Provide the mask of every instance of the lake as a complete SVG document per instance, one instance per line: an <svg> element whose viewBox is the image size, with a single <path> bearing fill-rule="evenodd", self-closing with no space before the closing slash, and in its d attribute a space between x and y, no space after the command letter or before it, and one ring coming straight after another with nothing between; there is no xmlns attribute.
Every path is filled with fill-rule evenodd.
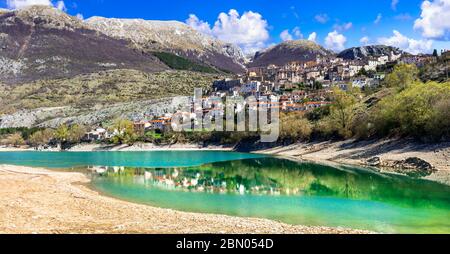
<svg viewBox="0 0 450 254"><path fill-rule="evenodd" d="M134 202L155 206L193 212L225 214L237 216L266 218L293 224L356 228L388 233L450 233L450 186L400 175L378 173L368 169L343 165L333 166L293 161L264 155L217 151L152 151L150 152L0 152L0 164L18 165L80 171L88 175L92 180L91 184L93 188L107 195Z"/></svg>

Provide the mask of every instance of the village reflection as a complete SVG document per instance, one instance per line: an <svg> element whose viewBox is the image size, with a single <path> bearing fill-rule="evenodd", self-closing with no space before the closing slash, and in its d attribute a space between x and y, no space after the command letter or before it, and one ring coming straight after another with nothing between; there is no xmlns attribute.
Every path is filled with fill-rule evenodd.
<svg viewBox="0 0 450 254"><path fill-rule="evenodd" d="M402 176L381 174L368 170L345 166L335 167L310 163L301 163L273 158L259 158L211 163L196 167L152 168L106 167L90 167L93 176L100 180L124 184L130 184L168 190L193 192L246 194L267 195L309 195L394 202L401 200L402 205L408 204L417 205L421 203L428 203L431 196L435 199L439 199L447 205L450 201L450 197L443 195L441 188L448 188L429 182ZM427 192L415 190L426 188Z"/></svg>
<svg viewBox="0 0 450 254"><path fill-rule="evenodd" d="M105 167L95 166L88 169L99 177L103 177L114 178L120 181L132 181L137 184L143 184L152 187L161 188L171 190L218 193L231 193L246 194L244 193L278 195L282 193L289 193L289 189L284 189L281 185L268 179L258 179L264 181L256 181L256 179L244 178L242 175L228 176L223 172L219 172L216 170L206 170L202 167L196 168L140 168L118 167Z"/></svg>

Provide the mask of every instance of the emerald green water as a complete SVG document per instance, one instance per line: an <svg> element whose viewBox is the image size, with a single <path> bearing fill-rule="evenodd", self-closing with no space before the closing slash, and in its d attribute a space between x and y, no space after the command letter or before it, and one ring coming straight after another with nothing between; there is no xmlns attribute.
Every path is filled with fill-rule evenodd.
<svg viewBox="0 0 450 254"><path fill-rule="evenodd" d="M450 186L404 176L377 173L367 169L345 166L334 167L309 163L302 163L271 157L252 154L225 152L159 152L97 152L75 153L8 152L0 153L0 164L8 164L58 168L83 168L92 179L93 188L112 196L140 203L186 211L225 214L238 216L268 218L293 224L347 227L389 233L450 233Z"/></svg>

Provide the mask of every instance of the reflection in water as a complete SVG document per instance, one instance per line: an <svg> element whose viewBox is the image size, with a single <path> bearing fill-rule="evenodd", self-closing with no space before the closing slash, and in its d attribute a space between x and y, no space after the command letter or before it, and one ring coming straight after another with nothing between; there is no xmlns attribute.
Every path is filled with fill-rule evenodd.
<svg viewBox="0 0 450 254"><path fill-rule="evenodd" d="M140 203L186 211L224 214L238 216L268 218L292 224L350 227L392 233L450 233L450 187L436 183L397 175L379 174L372 171L345 166L333 167L308 163L301 163L253 154L211 151L155 151L147 152L0 152L0 164L20 165L74 170L78 168L84 172L88 166L92 181L92 187L99 191L112 196ZM102 165L108 167L92 167L92 165Z"/></svg>
<svg viewBox="0 0 450 254"><path fill-rule="evenodd" d="M217 213L248 217L257 217L273 219L293 224L348 227L392 233L450 233L450 187L436 183L397 175L378 174L372 171L345 166L333 167L308 163L301 163L273 158L254 158L248 159L209 163L199 166L162 168L98 167L91 168L93 187L101 192L132 201L162 207L195 212Z"/></svg>
<svg viewBox="0 0 450 254"><path fill-rule="evenodd" d="M200 166L182 168L178 167L170 168L136 168L114 167L96 167L92 168L99 176L108 178L113 181L130 182L152 188L158 188L169 190L215 193L271 195L300 195L321 196L380 201L412 206L417 205L442 205L446 206L450 204L450 188L447 186L397 175L378 174L370 171L343 166L338 168L310 163L301 163L273 158L261 158L211 163Z"/></svg>

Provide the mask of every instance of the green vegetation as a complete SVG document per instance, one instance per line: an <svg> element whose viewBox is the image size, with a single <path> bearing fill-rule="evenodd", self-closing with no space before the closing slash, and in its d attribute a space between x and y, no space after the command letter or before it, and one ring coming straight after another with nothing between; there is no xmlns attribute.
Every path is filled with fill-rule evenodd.
<svg viewBox="0 0 450 254"><path fill-rule="evenodd" d="M86 132L87 128L83 126L76 124L69 126L68 127L65 123L57 128L54 134L55 139L58 141L62 144L70 144L79 143Z"/></svg>
<svg viewBox="0 0 450 254"><path fill-rule="evenodd" d="M450 82L443 83L429 82L427 83L415 82L410 84L402 91L391 95L381 100L374 110L372 116L373 127L378 134L395 134L419 137L428 137L438 139L445 137L450 137Z"/></svg>
<svg viewBox="0 0 450 254"><path fill-rule="evenodd" d="M291 113L289 114L281 114L280 120L281 124L281 128L280 137L281 140L305 140L309 139L312 132L313 127L311 123L299 113Z"/></svg>
<svg viewBox="0 0 450 254"><path fill-rule="evenodd" d="M15 132L17 133L9 134L5 135L0 138L0 145L8 145L16 147L18 147L26 144L25 141L22 136L19 132Z"/></svg>
<svg viewBox="0 0 450 254"><path fill-rule="evenodd" d="M384 85L387 87L392 87L397 88L401 90L406 88L408 86L419 79L418 78L419 71L415 65L401 64L395 66L393 72L387 75L384 81Z"/></svg>
<svg viewBox="0 0 450 254"><path fill-rule="evenodd" d="M387 75L380 89L363 93L357 89L351 89L347 91L342 91L337 88L333 90L332 106L324 107L309 112L303 117L294 113L290 113L282 118L282 126L289 126L282 128L282 137L296 132L289 128L309 130L306 126L311 125L312 129L311 135L315 137L332 138L364 138L394 136L403 137L413 137L424 140L438 140L450 138L450 82L421 82L418 76L420 71L413 65L399 64L394 68L393 72ZM293 139L302 140L309 139L307 131L301 131L301 135L289 135Z"/></svg>
<svg viewBox="0 0 450 254"><path fill-rule="evenodd" d="M29 144L33 146L46 145L50 143L54 138L54 130L50 129L45 129L36 132L32 135L30 137L28 141Z"/></svg>
<svg viewBox="0 0 450 254"><path fill-rule="evenodd" d="M116 134L112 137L111 142L115 144L131 144L135 142L138 138L138 136L134 129L133 122L128 120L122 119L116 119L109 129L112 133Z"/></svg>
<svg viewBox="0 0 450 254"><path fill-rule="evenodd" d="M42 129L43 128L36 128L38 127L32 128L18 127L20 128L1 128L0 131L0 137L3 136L10 134L20 133L23 139L25 140L29 139L30 136L36 132Z"/></svg>
<svg viewBox="0 0 450 254"><path fill-rule="evenodd" d="M215 69L211 67L196 63L193 61L176 55L171 53L165 52L154 52L153 55L154 55L160 60L168 66L173 69L180 70L185 70L197 72L210 73L217 73L219 72Z"/></svg>

